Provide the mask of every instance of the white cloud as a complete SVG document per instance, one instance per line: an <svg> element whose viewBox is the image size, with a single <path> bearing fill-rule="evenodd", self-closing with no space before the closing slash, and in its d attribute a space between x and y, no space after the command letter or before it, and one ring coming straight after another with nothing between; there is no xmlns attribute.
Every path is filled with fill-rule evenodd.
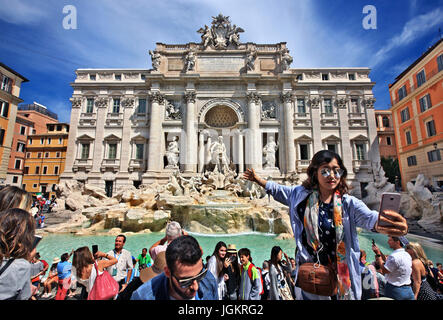
<svg viewBox="0 0 443 320"><path fill-rule="evenodd" d="M388 58L390 53L395 49L409 44L421 36L425 34L431 29L443 23L443 11L440 7L434 10L425 14L420 15L408 21L404 26L401 33L393 37L388 41L386 45L379 49L376 53L371 63L372 66L375 66L381 63Z"/></svg>
<svg viewBox="0 0 443 320"><path fill-rule="evenodd" d="M0 0L0 19L10 23L21 25L33 25L38 23L48 16L48 9L47 4L41 1L37 3L36 1L16 0Z"/></svg>

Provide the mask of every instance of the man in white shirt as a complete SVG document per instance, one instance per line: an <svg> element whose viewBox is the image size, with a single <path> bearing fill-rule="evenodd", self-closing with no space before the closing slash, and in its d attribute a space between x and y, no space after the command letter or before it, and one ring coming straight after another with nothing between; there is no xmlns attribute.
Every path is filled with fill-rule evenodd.
<svg viewBox="0 0 443 320"><path fill-rule="evenodd" d="M116 237L115 242L115 248L107 253L109 255L116 258L118 261L115 265L108 267L107 270L112 276L119 284L119 292L125 289L129 281L130 281L133 267L132 255L129 251L123 248L126 240L125 236L121 234ZM125 282L125 276L127 280Z"/></svg>
<svg viewBox="0 0 443 320"><path fill-rule="evenodd" d="M387 282L385 288L385 296L397 300L415 300L415 298L411 286L412 260L410 255L405 251L404 246L410 242L404 237L393 237L389 236L388 240L388 244L394 251L386 258L374 244L373 249L376 254L376 260L379 264Z"/></svg>

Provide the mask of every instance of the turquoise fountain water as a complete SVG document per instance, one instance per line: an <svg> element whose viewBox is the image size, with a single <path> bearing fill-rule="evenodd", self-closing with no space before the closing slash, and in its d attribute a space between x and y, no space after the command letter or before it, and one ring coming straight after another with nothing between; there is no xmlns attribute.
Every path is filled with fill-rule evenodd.
<svg viewBox="0 0 443 320"><path fill-rule="evenodd" d="M250 249L254 264L261 266L262 262L270 258L271 248L276 245L280 246L290 257L294 257L296 247L294 239L286 240L277 240L274 234L253 233L234 235L223 235L217 234L211 235L191 234L198 240L204 252L203 258L212 254L215 246L218 241L222 241L228 244L235 244L238 249L245 247ZM96 243L101 251L106 252L113 249L114 245L115 236L81 236L53 234L44 236L37 249L43 259L50 263L54 257L59 257L64 253L83 246L91 246ZM150 233L146 234L136 234L127 236L125 248L131 252L133 256L137 257L143 248L148 248L154 243L163 237L165 233ZM388 254L392 252L387 243L387 236L368 232L361 232L359 235L360 248L366 251L368 261L372 262L375 258L371 248L372 243L371 239L374 239L377 245L383 253ZM434 262L434 266L438 262L443 263L443 246L429 241L425 238L408 235L409 241L417 241L422 245L428 258Z"/></svg>

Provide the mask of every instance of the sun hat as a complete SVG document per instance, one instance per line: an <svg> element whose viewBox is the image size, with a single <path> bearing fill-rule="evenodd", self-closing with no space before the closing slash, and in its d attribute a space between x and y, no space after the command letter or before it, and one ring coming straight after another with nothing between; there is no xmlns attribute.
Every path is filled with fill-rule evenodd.
<svg viewBox="0 0 443 320"><path fill-rule="evenodd" d="M163 273L164 269L166 265L166 260L165 256L166 252L162 251L163 252L158 253L154 261L154 263L151 267L143 269L140 272L139 279L144 283L148 281L154 277L162 273Z"/></svg>
<svg viewBox="0 0 443 320"><path fill-rule="evenodd" d="M55 257L52 262L52 264L59 263L60 262L60 258L56 257Z"/></svg>
<svg viewBox="0 0 443 320"><path fill-rule="evenodd" d="M236 245L234 244L229 244L227 249L227 253L237 253Z"/></svg>

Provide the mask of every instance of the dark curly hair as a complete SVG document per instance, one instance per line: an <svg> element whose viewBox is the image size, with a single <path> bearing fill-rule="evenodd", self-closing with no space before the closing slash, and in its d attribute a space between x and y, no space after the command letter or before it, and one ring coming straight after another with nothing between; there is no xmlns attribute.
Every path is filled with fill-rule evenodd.
<svg viewBox="0 0 443 320"><path fill-rule="evenodd" d="M346 181L347 174L347 170L343 163L341 157L336 153L332 151L326 150L321 150L314 155L307 170L308 177L302 184L306 189L315 190L319 190L319 183L317 177L317 173L319 168L324 164L330 163L334 159L336 159L339 166L344 172L340 179L339 183L336 189L342 195L347 194L350 188Z"/></svg>

